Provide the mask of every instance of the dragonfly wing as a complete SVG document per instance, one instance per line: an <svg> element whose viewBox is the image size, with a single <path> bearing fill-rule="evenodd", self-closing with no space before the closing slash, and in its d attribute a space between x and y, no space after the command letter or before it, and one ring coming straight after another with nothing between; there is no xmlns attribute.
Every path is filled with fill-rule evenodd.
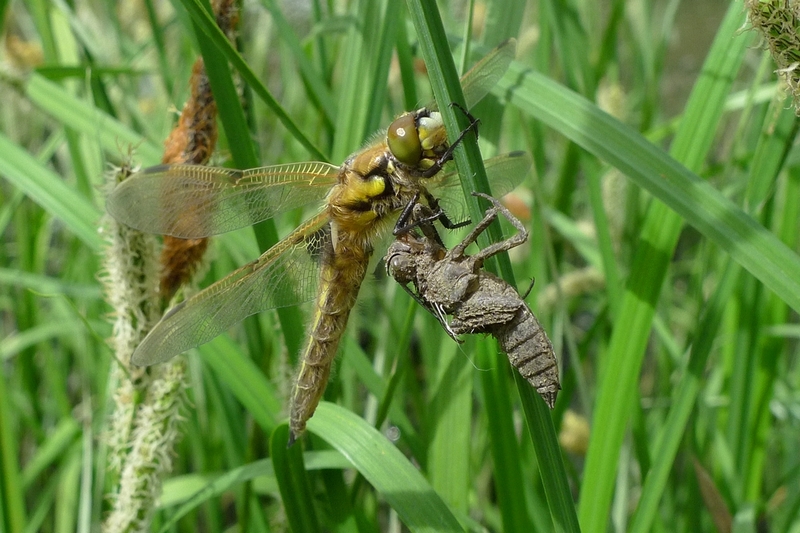
<svg viewBox="0 0 800 533"><path fill-rule="evenodd" d="M529 153L521 151L516 151L497 156L483 161L493 197L500 198L514 190L525 179L532 165L532 159ZM438 199L440 206L451 221L458 223L467 220L469 216L457 172L443 172L425 181L426 188L432 195Z"/></svg>
<svg viewBox="0 0 800 533"><path fill-rule="evenodd" d="M318 279L318 259L321 251L331 244L327 212L323 211L267 251L258 259L244 266L168 311L150 332L133 353L132 362L137 365L146 366L163 362L185 351L211 340L248 316L270 309L292 305L310 300L315 296Z"/></svg>
<svg viewBox="0 0 800 533"><path fill-rule="evenodd" d="M470 109L484 98L505 73L515 56L516 50L516 39L509 39L490 52L480 60L468 71L460 79L468 110ZM434 101L425 107L432 110L437 110L438 106Z"/></svg>
<svg viewBox="0 0 800 533"><path fill-rule="evenodd" d="M322 200L336 182L339 167L325 163L310 162L278 165L246 170L241 170L191 165L164 165L148 168L130 177L115 188L108 197L106 205L108 211L117 221L141 231L184 238L200 238L222 233L254 224L291 209Z"/></svg>
<svg viewBox="0 0 800 533"><path fill-rule="evenodd" d="M472 107L485 97L505 73L515 56L516 50L516 39L509 39L490 52L470 69L461 79L462 87L468 109Z"/></svg>

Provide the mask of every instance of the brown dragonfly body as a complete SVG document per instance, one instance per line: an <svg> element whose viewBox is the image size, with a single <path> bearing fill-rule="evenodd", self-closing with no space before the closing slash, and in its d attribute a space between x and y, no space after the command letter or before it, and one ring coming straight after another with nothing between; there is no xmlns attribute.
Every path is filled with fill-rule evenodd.
<svg viewBox="0 0 800 533"><path fill-rule="evenodd" d="M108 197L107 209L118 221L140 230L183 238L201 238L245 227L297 207L324 200L324 208L257 259L169 310L132 355L135 365L153 365L209 341L250 314L315 299L316 305L291 401L290 425L292 442L303 432L325 389L333 359L368 266L375 242L393 223L400 211L418 197L433 207L461 192L454 174L440 171L452 153L439 112L427 107L398 116L384 137L352 155L340 166L317 162L297 163L242 170L185 165L164 165L143 170L119 185ZM515 43L511 40L490 53L461 79L467 103L474 106L504 73L514 54ZM506 193L521 181L530 165L529 156L514 152L485 161L493 188Z"/></svg>
<svg viewBox="0 0 800 533"><path fill-rule="evenodd" d="M432 149L422 151L423 158L417 158L410 164L401 162L385 141L349 157L341 167L336 184L327 199L327 215L331 237L323 242L327 245L322 251L319 287L316 302L316 311L311 325L309 338L303 354L292 398L290 416L290 445L302 431L318 405L328 380L334 356L366 273L374 246L374 240L383 233L386 226L393 224L397 213L420 195L434 202L423 184L423 178L441 165L448 156L448 146L445 139L432 144ZM398 121L413 124L417 132L422 131L419 122L432 118L427 108L401 116L390 128L390 136ZM440 120L436 112L434 120Z"/></svg>

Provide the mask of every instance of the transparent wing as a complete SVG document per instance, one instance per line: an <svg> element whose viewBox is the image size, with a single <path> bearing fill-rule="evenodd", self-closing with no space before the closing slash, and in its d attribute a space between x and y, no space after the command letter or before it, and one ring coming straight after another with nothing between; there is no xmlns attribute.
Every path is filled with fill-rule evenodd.
<svg viewBox="0 0 800 533"><path fill-rule="evenodd" d="M461 79L462 87L468 109L472 107L485 97L505 73L515 56L516 50L516 39L509 39L490 52L470 69Z"/></svg>
<svg viewBox="0 0 800 533"><path fill-rule="evenodd" d="M164 165L148 168L126 179L112 191L106 202L107 211L119 222L141 231L185 238L199 238L222 233L249 226L291 209L322 200L336 182L339 167L319 162L305 162L241 170L191 165Z"/></svg>
<svg viewBox="0 0 800 533"><path fill-rule="evenodd" d="M500 198L515 189L526 177L532 165L532 158L528 153L521 151L516 151L497 156L484 161L492 196ZM423 182L427 190L439 200L439 205L451 221L457 223L467 220L469 216L457 172L442 172Z"/></svg>
<svg viewBox="0 0 800 533"><path fill-rule="evenodd" d="M315 296L318 279L318 259L321 253L330 243L327 212L323 211L294 231L285 239L276 244L256 260L244 266L168 311L150 332L133 353L132 362L137 365L145 366L163 362L189 349L208 342L248 316L270 309L292 305L310 300Z"/></svg>
<svg viewBox="0 0 800 533"><path fill-rule="evenodd" d="M468 110L470 109L486 96L489 92L505 73L515 56L516 50L516 39L509 39L490 52L480 60L467 72L460 79ZM433 101L427 108L433 110L438 109L438 105Z"/></svg>

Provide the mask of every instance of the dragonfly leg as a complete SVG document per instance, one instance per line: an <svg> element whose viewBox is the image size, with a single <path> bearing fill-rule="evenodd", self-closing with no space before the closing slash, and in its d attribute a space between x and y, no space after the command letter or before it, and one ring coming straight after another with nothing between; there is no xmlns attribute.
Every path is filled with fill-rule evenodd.
<svg viewBox="0 0 800 533"><path fill-rule="evenodd" d="M440 206L438 199L426 191L424 191L425 198L432 212L436 214L435 220L438 220L444 228L450 230L462 228L470 224L472 220L468 219L460 222L454 222L451 220Z"/></svg>
<svg viewBox="0 0 800 533"><path fill-rule="evenodd" d="M529 295L534 287L536 281L535 278L532 278L530 283L524 294L520 297L524 300L526 300Z"/></svg>
<svg viewBox="0 0 800 533"><path fill-rule="evenodd" d="M497 217L500 212L517 230L517 234L503 241L491 245L481 250L471 257L479 264L486 259L503 251L509 250L524 243L528 239L528 234L522 223L515 217L496 199L483 193L473 192L473 196L480 197L485 199L493 204L493 207L486 211L485 217L476 226L465 239L451 250L452 257L461 257L468 246L477 239L478 235L485 231L488 227Z"/></svg>
<svg viewBox="0 0 800 533"><path fill-rule="evenodd" d="M392 234L397 237L405 234L418 227L426 237L444 248L444 244L432 223L437 220L442 221L443 216L449 223L449 220L438 206L438 202L433 197L426 193L426 198L430 198L429 203L435 205L435 207L419 203L420 192L417 192L409 203L404 208L396 223ZM449 229L453 229L443 223ZM462 227L460 225L452 227Z"/></svg>
<svg viewBox="0 0 800 533"><path fill-rule="evenodd" d="M411 222L414 212L415 207L418 203L420 195L419 191L414 194L412 199L408 202L401 212L396 222L393 232L393 236L397 237L398 236L407 233L417 225L413 222Z"/></svg>
<svg viewBox="0 0 800 533"><path fill-rule="evenodd" d="M454 107L460 110L470 121L471 125L474 123L476 128L477 128L477 124L481 121L475 117L467 110L458 103L456 102L452 102L448 105L451 107ZM476 136L477 134L477 129L476 130Z"/></svg>

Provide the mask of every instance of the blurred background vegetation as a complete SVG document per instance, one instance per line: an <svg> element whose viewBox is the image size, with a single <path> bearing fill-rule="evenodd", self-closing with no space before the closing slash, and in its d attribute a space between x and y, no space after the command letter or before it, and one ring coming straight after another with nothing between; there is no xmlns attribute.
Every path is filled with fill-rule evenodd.
<svg viewBox="0 0 800 533"><path fill-rule="evenodd" d="M771 1L750 6L775 23L753 31L741 2L612 1L521 2L439 3L443 26L461 72L506 37L518 38L517 60L495 90L496 101L479 106L482 156L522 149L534 155L534 169L507 203L531 231L530 242L511 256L520 289L537 280L528 301L547 330L560 360L563 389L550 419L514 376L492 339L470 338L458 346L377 267L353 312L323 404L303 444L286 451L285 408L307 307L286 323L265 312L185 356L187 391L175 448L163 450L172 463L159 500L139 517L145 529L176 531L577 531L770 531L800 532L800 379L797 357L800 263L797 253L800 171L794 141L798 122L762 35L788 46L798 26L792 10L774 15ZM201 25L199 3L0 1L0 446L0 532L95 531L109 514L120 489L109 446L116 378L109 307L99 280L108 231L101 221L110 165L154 165L187 97L192 64L211 39ZM425 26L416 2L262 2L245 2L236 41L245 63L325 159L338 164L400 113L432 99L422 53ZM244 103L247 131L221 132L213 164L224 165L251 138L261 165L317 159L236 68L230 74ZM263 252L249 228L216 238L198 285L206 286ZM288 234L309 212L295 212L274 220L279 237ZM218 101L221 117L234 112L239 100Z"/></svg>

